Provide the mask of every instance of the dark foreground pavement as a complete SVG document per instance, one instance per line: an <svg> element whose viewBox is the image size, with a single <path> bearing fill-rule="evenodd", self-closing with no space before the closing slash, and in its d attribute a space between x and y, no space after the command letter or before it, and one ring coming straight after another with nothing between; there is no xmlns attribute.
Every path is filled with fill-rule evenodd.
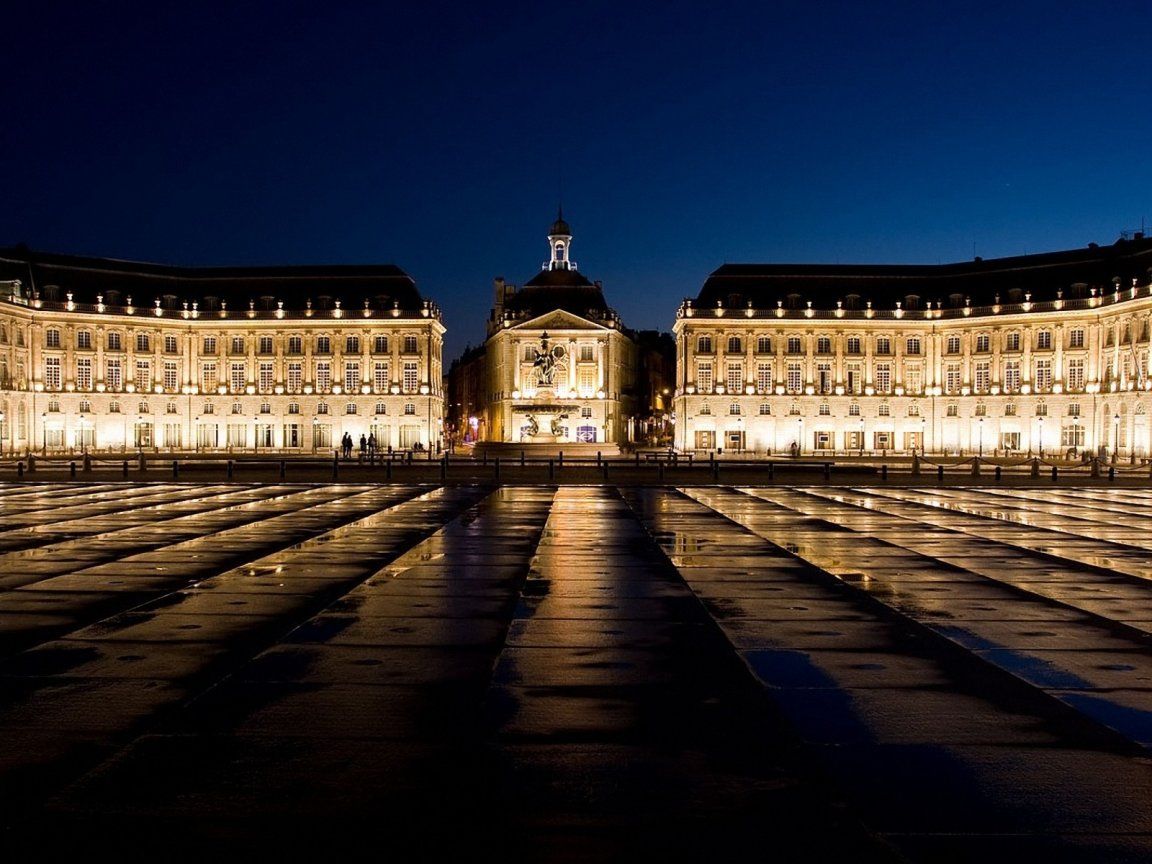
<svg viewBox="0 0 1152 864"><path fill-rule="evenodd" d="M1152 857L1152 651L1151 493L1142 490L360 485L95 483L0 485L0 843L16 860L70 853L169 858L371 853L399 860L498 855L506 860L993 861L1145 861Z"/></svg>

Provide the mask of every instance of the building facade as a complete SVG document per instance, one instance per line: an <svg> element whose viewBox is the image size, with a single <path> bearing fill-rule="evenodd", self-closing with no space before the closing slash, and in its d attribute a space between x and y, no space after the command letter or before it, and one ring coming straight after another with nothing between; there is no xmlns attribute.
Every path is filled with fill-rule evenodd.
<svg viewBox="0 0 1152 864"><path fill-rule="evenodd" d="M349 267L189 268L34 253L22 248L0 250L0 445L5 453L57 453L155 451L330 453L344 436L374 436L378 448L437 450L441 443L443 408L441 361L444 328L437 305L420 296L411 277L394 266Z"/></svg>
<svg viewBox="0 0 1152 864"><path fill-rule="evenodd" d="M605 302L601 284L584 278L570 256L572 233L561 213L552 226L548 237L550 257L539 273L519 288L497 278L484 353L486 392L484 428L487 442L552 445L575 444L621 444L628 441L635 421L636 345L617 315Z"/></svg>
<svg viewBox="0 0 1152 864"><path fill-rule="evenodd" d="M674 327L676 341L675 444L679 449L767 454L826 453L911 453L1147 456L1152 450L1147 412L1152 409L1148 364L1152 319L1152 241L1139 234L1105 247L940 266L725 265L712 274L697 297L681 304Z"/></svg>

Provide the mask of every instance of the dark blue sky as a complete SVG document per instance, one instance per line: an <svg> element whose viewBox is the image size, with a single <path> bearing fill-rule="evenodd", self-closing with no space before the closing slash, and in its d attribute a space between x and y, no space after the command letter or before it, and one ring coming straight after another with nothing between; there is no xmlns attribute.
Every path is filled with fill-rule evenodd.
<svg viewBox="0 0 1152 864"><path fill-rule="evenodd" d="M678 302L723 261L937 262L1032 252L1114 241L1121 230L1152 220L1152 78L1146 68L1152 37L1152 3L884 2L617 3L110 3L28 4L24 13L7 12L0 89L5 119L0 139L0 244L21 242L46 250L191 264L395 262L446 310L450 356L481 338L495 274L521 283L539 268L562 174L565 211L575 231L573 256L633 327L669 327Z"/></svg>

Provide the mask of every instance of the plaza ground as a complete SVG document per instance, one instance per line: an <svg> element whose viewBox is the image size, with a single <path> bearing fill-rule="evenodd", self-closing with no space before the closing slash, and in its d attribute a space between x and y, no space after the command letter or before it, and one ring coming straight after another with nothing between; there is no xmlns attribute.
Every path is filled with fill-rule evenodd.
<svg viewBox="0 0 1152 864"><path fill-rule="evenodd" d="M399 857L495 853L509 860L704 860L1145 861L1152 857L1152 539L1152 490L1135 475L1012 485L936 485L909 475L888 484L742 485L735 466L702 485L513 483L369 482L368 466L337 483L278 482L276 478L125 482L114 473L78 483L38 468L35 481L0 486L0 844L28 858L58 850L231 856L298 852L315 842L336 853L366 845Z"/></svg>

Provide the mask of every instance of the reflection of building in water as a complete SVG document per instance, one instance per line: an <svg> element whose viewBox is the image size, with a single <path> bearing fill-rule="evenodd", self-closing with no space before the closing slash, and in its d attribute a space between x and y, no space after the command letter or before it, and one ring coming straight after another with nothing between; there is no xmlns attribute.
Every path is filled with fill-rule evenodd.
<svg viewBox="0 0 1152 864"><path fill-rule="evenodd" d="M346 435L374 435L379 447L437 449L441 440L442 398L441 348L444 329L438 307L420 296L411 277L392 265L193 268L38 253L18 248L0 250L0 446L5 451L76 452L89 451L327 452Z"/></svg>
<svg viewBox="0 0 1152 864"><path fill-rule="evenodd" d="M537 275L518 288L498 278L485 348L487 411L484 425L489 442L556 444L618 444L629 440L635 413L636 346L615 312L608 307L599 282L591 282L579 272L570 257L571 230L560 215L549 233L550 258Z"/></svg>
<svg viewBox="0 0 1152 864"><path fill-rule="evenodd" d="M697 298L682 303L676 320L675 445L683 449L784 453L820 451L857 452L1046 453L1101 452L1141 457L1150 451L1148 355L1152 333L1152 240L1137 234L1110 246L947 265L725 265L709 276Z"/></svg>

